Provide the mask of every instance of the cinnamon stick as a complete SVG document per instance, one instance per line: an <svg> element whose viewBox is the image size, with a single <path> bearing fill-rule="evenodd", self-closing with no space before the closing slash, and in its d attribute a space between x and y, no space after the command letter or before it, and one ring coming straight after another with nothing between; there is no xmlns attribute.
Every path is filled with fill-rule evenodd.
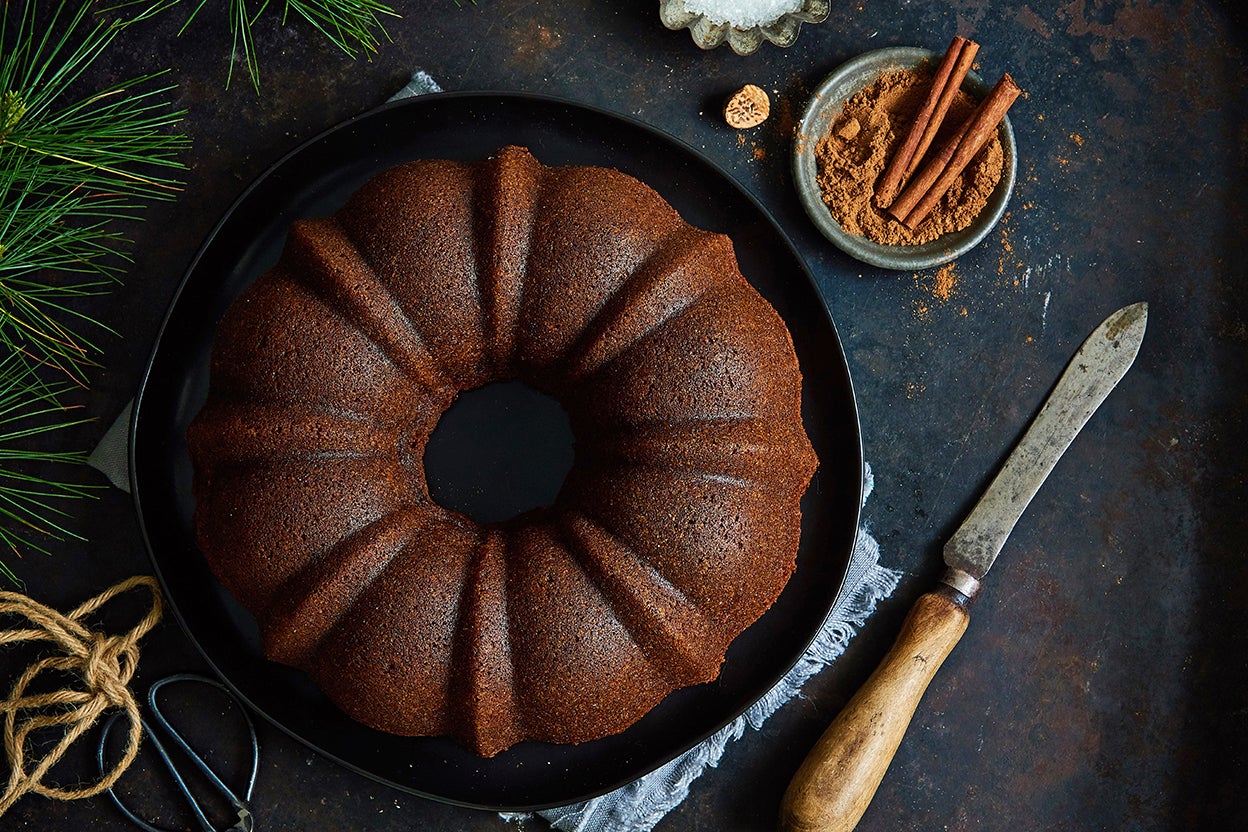
<svg viewBox="0 0 1248 832"><path fill-rule="evenodd" d="M906 176L912 174L922 161L954 99L961 89L964 80L976 57L979 46L976 42L967 41L959 54L949 79L944 88L932 119L928 123L911 160L907 165Z"/></svg>
<svg viewBox="0 0 1248 832"><path fill-rule="evenodd" d="M889 210L892 216L914 230L935 206L956 178L990 139L1011 105L1021 92L1008 72L1001 78L963 126L922 169L900 194Z"/></svg>
<svg viewBox="0 0 1248 832"><path fill-rule="evenodd" d="M970 67L979 48L977 43L955 36L937 69L930 90L908 132L904 141L891 160L876 188L876 205L882 209L889 207L903 178L911 173L918 165L940 126Z"/></svg>
<svg viewBox="0 0 1248 832"><path fill-rule="evenodd" d="M952 159L969 126L975 115L977 109L926 163L910 181L888 209L888 213L895 219L903 222L910 212L935 183Z"/></svg>

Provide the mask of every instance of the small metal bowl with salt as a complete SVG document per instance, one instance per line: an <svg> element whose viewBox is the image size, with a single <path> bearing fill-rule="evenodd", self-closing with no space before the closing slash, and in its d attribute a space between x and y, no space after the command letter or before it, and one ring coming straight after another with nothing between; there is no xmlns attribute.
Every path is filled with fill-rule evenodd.
<svg viewBox="0 0 1248 832"><path fill-rule="evenodd" d="M673 30L688 28L695 43L703 49L713 49L726 41L736 54L745 55L755 52L764 41L786 48L794 42L803 23L819 23L828 18L831 0L660 0L660 18L666 27Z"/></svg>

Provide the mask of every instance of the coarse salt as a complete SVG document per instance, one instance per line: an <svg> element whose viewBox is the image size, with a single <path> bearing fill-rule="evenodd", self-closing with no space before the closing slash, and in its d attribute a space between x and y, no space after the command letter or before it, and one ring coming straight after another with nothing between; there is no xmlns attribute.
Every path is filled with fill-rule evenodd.
<svg viewBox="0 0 1248 832"><path fill-rule="evenodd" d="M754 26L771 24L785 14L797 11L802 8L804 0L686 0L685 6L688 12L706 16L712 23L719 24L728 23L737 28L749 28Z"/></svg>

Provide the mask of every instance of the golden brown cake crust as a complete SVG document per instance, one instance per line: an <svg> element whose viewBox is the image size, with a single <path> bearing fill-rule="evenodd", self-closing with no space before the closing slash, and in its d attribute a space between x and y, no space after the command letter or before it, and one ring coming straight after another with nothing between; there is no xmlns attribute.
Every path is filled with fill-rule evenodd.
<svg viewBox="0 0 1248 832"><path fill-rule="evenodd" d="M776 312L739 274L729 238L692 228L652 189L619 171L588 167L546 168L522 148L508 147L478 164L418 160L392 169L367 182L334 217L294 222L282 259L229 307L214 342L208 400L189 430L199 545L220 580L258 619L269 658L306 670L345 713L374 728L404 735L450 735L487 757L525 739L575 744L626 730L675 688L715 679L729 643L773 604L793 571L800 535L800 500L818 463L801 423L801 377L790 336ZM566 407L578 442L577 459L553 507L484 527L431 501L423 469L424 446L445 409L462 390L514 377L552 394Z"/></svg>

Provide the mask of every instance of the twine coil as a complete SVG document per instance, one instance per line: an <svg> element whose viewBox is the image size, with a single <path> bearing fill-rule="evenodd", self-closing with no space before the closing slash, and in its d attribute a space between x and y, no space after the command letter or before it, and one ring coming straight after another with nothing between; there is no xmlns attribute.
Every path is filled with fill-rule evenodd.
<svg viewBox="0 0 1248 832"><path fill-rule="evenodd" d="M136 758L142 731L138 704L128 685L138 664L138 641L161 620L163 605L157 580L151 576L135 576L116 584L65 615L17 592L0 592L0 616L19 615L29 621L30 628L0 630L0 645L42 641L52 642L61 651L29 666L15 683L7 699L0 703L0 711L4 716L3 740L10 771L7 785L0 799L0 817L24 794L31 792L55 799L70 800L96 795L110 788ZM71 789L45 785L42 780L76 740L93 727L105 711L120 707L130 721L125 753L98 782ZM120 635L108 635L90 630L81 620L118 595L143 586L152 593L150 612L132 629ZM27 762L27 741L33 731L61 726L63 732L56 745L41 758ZM83 690L74 685L50 692L26 694L37 677L50 670L79 677Z"/></svg>

